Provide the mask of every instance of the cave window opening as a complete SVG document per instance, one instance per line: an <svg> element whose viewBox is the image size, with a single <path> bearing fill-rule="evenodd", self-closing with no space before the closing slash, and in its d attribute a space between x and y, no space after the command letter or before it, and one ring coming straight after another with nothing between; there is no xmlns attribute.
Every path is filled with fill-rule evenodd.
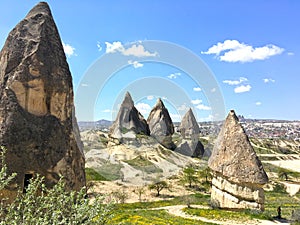
<svg viewBox="0 0 300 225"><path fill-rule="evenodd" d="M31 179L33 178L33 174L25 174L24 179L23 189L23 193L26 193L27 191L27 189L30 183L31 183Z"/></svg>

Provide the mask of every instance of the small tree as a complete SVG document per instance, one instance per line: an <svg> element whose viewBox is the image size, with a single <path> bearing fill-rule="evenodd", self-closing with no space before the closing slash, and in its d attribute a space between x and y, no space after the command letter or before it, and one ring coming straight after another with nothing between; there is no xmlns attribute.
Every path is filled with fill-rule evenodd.
<svg viewBox="0 0 300 225"><path fill-rule="evenodd" d="M194 167L190 165L190 166L187 167L183 169L182 173L181 182L185 184L186 183L188 183L190 189L191 187L192 189L192 184L198 182L197 173L197 172L194 168Z"/></svg>
<svg viewBox="0 0 300 225"><path fill-rule="evenodd" d="M160 193L163 189L168 188L169 188L169 186L167 182L165 181L160 180L156 180L151 184L149 185L149 189L152 190L156 190L157 194L156 196L160 196Z"/></svg>
<svg viewBox="0 0 300 225"><path fill-rule="evenodd" d="M289 171L283 168L279 168L278 173L278 178L282 180L288 181L289 175Z"/></svg>
<svg viewBox="0 0 300 225"><path fill-rule="evenodd" d="M145 192L145 191L144 187L138 187L134 189L133 192L137 194L139 198L139 202L142 202L142 196Z"/></svg>
<svg viewBox="0 0 300 225"><path fill-rule="evenodd" d="M201 179L205 179L205 183L211 183L212 177L211 169L209 167L205 167L205 168L201 170L198 172L200 180Z"/></svg>

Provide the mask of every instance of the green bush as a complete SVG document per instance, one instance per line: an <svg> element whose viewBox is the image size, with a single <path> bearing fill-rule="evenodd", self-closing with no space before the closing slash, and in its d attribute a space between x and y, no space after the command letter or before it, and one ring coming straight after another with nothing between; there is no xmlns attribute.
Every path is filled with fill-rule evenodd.
<svg viewBox="0 0 300 225"><path fill-rule="evenodd" d="M38 175L32 179L26 190L26 194L19 191L15 200L11 203L4 202L3 199L0 203L0 225L14 224L31 225L42 225L71 224L75 225L84 224L106 224L112 216L112 204L103 204L104 196L97 195L91 202L86 196L86 190L84 187L79 191L67 191L65 183L62 177L53 188L49 189L45 186L43 177ZM2 147L0 156L2 161L0 173L0 191L10 182L14 175L7 175L7 168L4 162L4 155L5 151Z"/></svg>

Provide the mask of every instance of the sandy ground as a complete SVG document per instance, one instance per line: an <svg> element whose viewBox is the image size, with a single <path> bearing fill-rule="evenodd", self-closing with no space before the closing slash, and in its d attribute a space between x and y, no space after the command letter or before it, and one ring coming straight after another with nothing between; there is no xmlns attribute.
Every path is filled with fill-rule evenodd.
<svg viewBox="0 0 300 225"><path fill-rule="evenodd" d="M300 160L280 160L276 161L263 161L267 163L268 163L284 168L298 172L300 172Z"/></svg>
<svg viewBox="0 0 300 225"><path fill-rule="evenodd" d="M147 202L163 200L171 199L177 196L188 195L194 193L187 190L181 185L179 185L177 180L168 180L170 187L169 189L163 189L161 192L159 197L156 196L157 191L151 190L150 191L146 185L142 184L140 186L129 183L118 181L104 181L95 183L92 191L97 193L101 193L105 195L110 194L114 192L121 192L126 193L127 197L125 201L127 203L139 202L140 201ZM139 196L140 191L143 193Z"/></svg>

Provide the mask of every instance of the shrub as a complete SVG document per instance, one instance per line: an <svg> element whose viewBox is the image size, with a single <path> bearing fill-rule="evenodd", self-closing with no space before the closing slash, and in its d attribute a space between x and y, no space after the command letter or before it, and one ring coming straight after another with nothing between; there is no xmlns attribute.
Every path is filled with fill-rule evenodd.
<svg viewBox="0 0 300 225"><path fill-rule="evenodd" d="M103 201L104 200L103 196L97 195L91 202L86 196L86 190L84 187L79 191L67 191L64 179L61 177L57 184L50 189L45 186L43 177L38 175L32 179L26 190L26 194L19 191L17 197L11 204L0 202L0 225L13 224L31 225L33 224L38 225L75 224L106 224L112 215L112 204L104 204ZM7 185L14 175L7 176L7 168L4 162L4 155L5 151L1 151L1 156L2 161L0 173L0 190Z"/></svg>

